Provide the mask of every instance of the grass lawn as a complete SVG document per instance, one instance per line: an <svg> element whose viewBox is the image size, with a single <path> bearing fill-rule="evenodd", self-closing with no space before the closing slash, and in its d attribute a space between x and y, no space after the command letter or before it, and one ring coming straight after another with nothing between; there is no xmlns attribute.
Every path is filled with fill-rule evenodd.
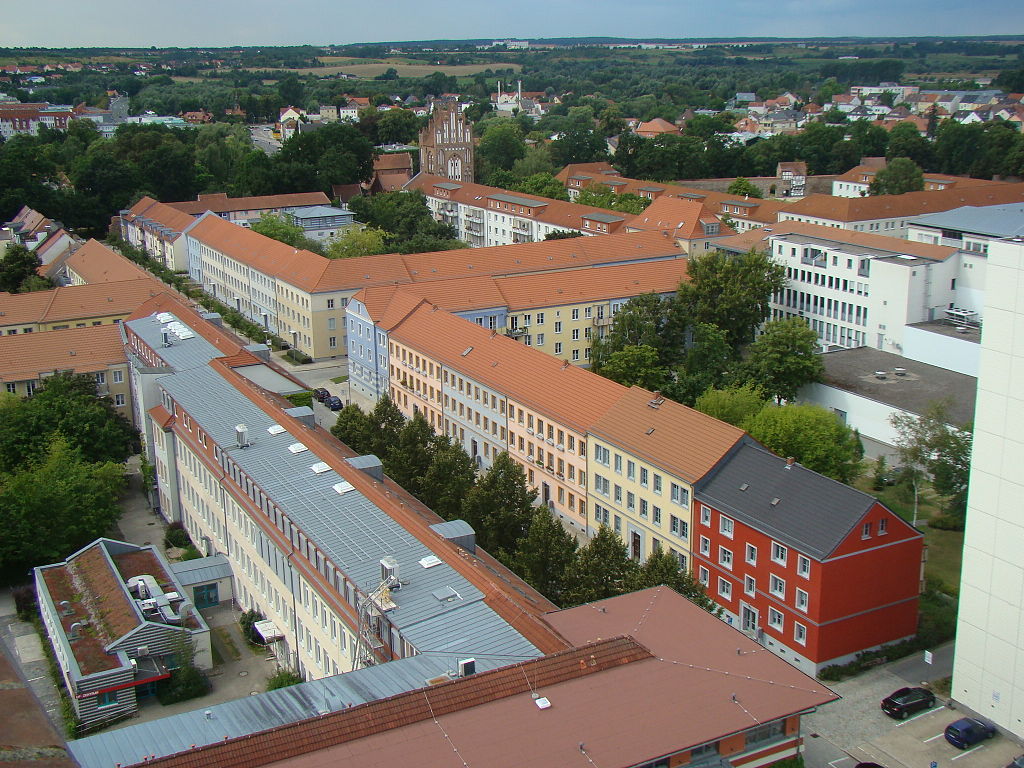
<svg viewBox="0 0 1024 768"><path fill-rule="evenodd" d="M339 384L347 381L349 377L346 375L335 377L330 380L334 383Z"/></svg>

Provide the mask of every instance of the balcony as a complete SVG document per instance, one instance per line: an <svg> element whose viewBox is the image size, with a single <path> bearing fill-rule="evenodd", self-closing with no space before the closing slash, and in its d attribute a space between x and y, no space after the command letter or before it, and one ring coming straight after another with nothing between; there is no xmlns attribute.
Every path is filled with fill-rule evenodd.
<svg viewBox="0 0 1024 768"><path fill-rule="evenodd" d="M533 227L531 222L530 222L517 219L513 221L511 229L515 232L532 233Z"/></svg>
<svg viewBox="0 0 1024 768"><path fill-rule="evenodd" d="M483 225L482 221L471 220L467 218L462 227L468 232L480 234L482 235L483 231Z"/></svg>
<svg viewBox="0 0 1024 768"><path fill-rule="evenodd" d="M534 241L532 234L513 231L513 243L530 243Z"/></svg>
<svg viewBox="0 0 1024 768"><path fill-rule="evenodd" d="M614 321L614 317L608 317L598 316L593 319L593 325L599 327L604 327L613 325Z"/></svg>
<svg viewBox="0 0 1024 768"><path fill-rule="evenodd" d="M517 327L513 328L506 328L504 332L506 336L514 338L518 338L525 335L529 332L529 328L522 328Z"/></svg>

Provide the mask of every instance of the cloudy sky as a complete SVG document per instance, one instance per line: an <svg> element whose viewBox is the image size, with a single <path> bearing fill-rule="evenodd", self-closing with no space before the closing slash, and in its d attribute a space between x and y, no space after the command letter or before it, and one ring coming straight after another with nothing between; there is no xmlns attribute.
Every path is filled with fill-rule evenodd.
<svg viewBox="0 0 1024 768"><path fill-rule="evenodd" d="M520 0L499 3L492 0L291 0L39 0L5 0L0 18L0 46L196 46L318 44L427 39L588 36L650 37L809 36L891 36L1007 34L1024 33L1024 3L1020 0L806 0L730 0L726 2L698 2L691 0Z"/></svg>

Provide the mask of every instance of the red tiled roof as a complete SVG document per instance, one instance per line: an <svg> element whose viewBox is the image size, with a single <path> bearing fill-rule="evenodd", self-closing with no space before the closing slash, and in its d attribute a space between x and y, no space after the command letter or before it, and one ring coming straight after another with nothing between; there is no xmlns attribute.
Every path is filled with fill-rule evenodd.
<svg viewBox="0 0 1024 768"><path fill-rule="evenodd" d="M819 194L813 194L794 202L779 212L781 222L786 215L805 216L843 222L852 222L884 218L911 217L927 213L946 211L963 206L984 206L1020 202L1024 201L1024 183L1009 184L1003 183L960 189L959 185L943 190L911 192L899 195L886 195L851 198L842 198Z"/></svg>
<svg viewBox="0 0 1024 768"><path fill-rule="evenodd" d="M195 221L194 217L168 204L159 202L149 197L143 197L130 209L130 213L123 216L125 221L134 221L140 217L151 220L166 227L175 232L182 232Z"/></svg>
<svg viewBox="0 0 1024 768"><path fill-rule="evenodd" d="M140 279L153 279L151 275L133 262L94 239L90 239L66 260L65 265L87 283L117 282Z"/></svg>
<svg viewBox="0 0 1024 768"><path fill-rule="evenodd" d="M118 324L107 324L98 326L51 331L47 333L6 335L0 337L0 381L9 382L36 380L40 375L60 370L73 370L77 373L88 373L106 370L109 366L128 363Z"/></svg>
<svg viewBox="0 0 1024 768"><path fill-rule="evenodd" d="M0 318L0 325L10 325L29 323L49 323L128 314L149 298L163 290L163 286L153 278L148 277L135 280L59 287L49 290L18 294L0 293L0 308L5 313Z"/></svg>
<svg viewBox="0 0 1024 768"><path fill-rule="evenodd" d="M290 207L324 205L329 205L330 201L323 192L307 192L265 196L230 198L224 193L199 195L198 201L189 201L166 203L171 207L192 215L200 215L208 210L218 213L271 209Z"/></svg>
<svg viewBox="0 0 1024 768"><path fill-rule="evenodd" d="M545 413L578 431L586 431L623 395L624 387L587 370L572 365L512 339L424 303L411 312L391 330L390 338L487 386L503 393L509 399Z"/></svg>
<svg viewBox="0 0 1024 768"><path fill-rule="evenodd" d="M407 152L398 152L394 153L387 153L374 155L373 162L373 169L376 171L401 171L406 170L411 173L413 166L411 155Z"/></svg>
<svg viewBox="0 0 1024 768"><path fill-rule="evenodd" d="M644 211L627 221L626 225L627 231L661 230L675 238L685 240L707 238L703 225L713 223L719 226L719 236L727 236L736 233L733 229L719 222L718 218L702 201L662 196L652 202Z"/></svg>

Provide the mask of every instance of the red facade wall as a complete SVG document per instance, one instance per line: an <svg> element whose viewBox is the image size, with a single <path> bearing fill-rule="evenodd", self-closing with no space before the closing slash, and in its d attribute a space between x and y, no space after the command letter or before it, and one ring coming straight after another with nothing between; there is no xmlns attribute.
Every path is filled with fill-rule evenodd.
<svg viewBox="0 0 1024 768"><path fill-rule="evenodd" d="M758 627L770 638L814 662L819 663L912 635L916 630L923 544L920 534L881 505L875 504L825 562L811 559L809 576L798 576L798 551L788 546L785 566L771 560L773 538L735 520L732 539L721 533L720 513L712 507L711 525L701 523L701 503L696 504L693 534L693 570L696 577L702 564L710 571L709 595L730 612L740 616L742 601L758 611ZM785 581L785 598L768 594L773 573ZM784 618L782 631L768 626L769 606L781 612ZM719 563L719 547L726 547L734 555L730 571ZM719 595L719 577L727 578L732 584L731 600ZM748 574L756 579L756 595L744 594L744 577ZM806 642L803 646L795 641L795 621L806 627ZM746 544L757 547L756 566L745 562ZM797 588L808 593L807 611L797 608ZM708 556L700 555L700 538L705 535L712 545ZM871 522L871 536L863 538L862 524ZM878 522L886 519L887 533L878 535Z"/></svg>

